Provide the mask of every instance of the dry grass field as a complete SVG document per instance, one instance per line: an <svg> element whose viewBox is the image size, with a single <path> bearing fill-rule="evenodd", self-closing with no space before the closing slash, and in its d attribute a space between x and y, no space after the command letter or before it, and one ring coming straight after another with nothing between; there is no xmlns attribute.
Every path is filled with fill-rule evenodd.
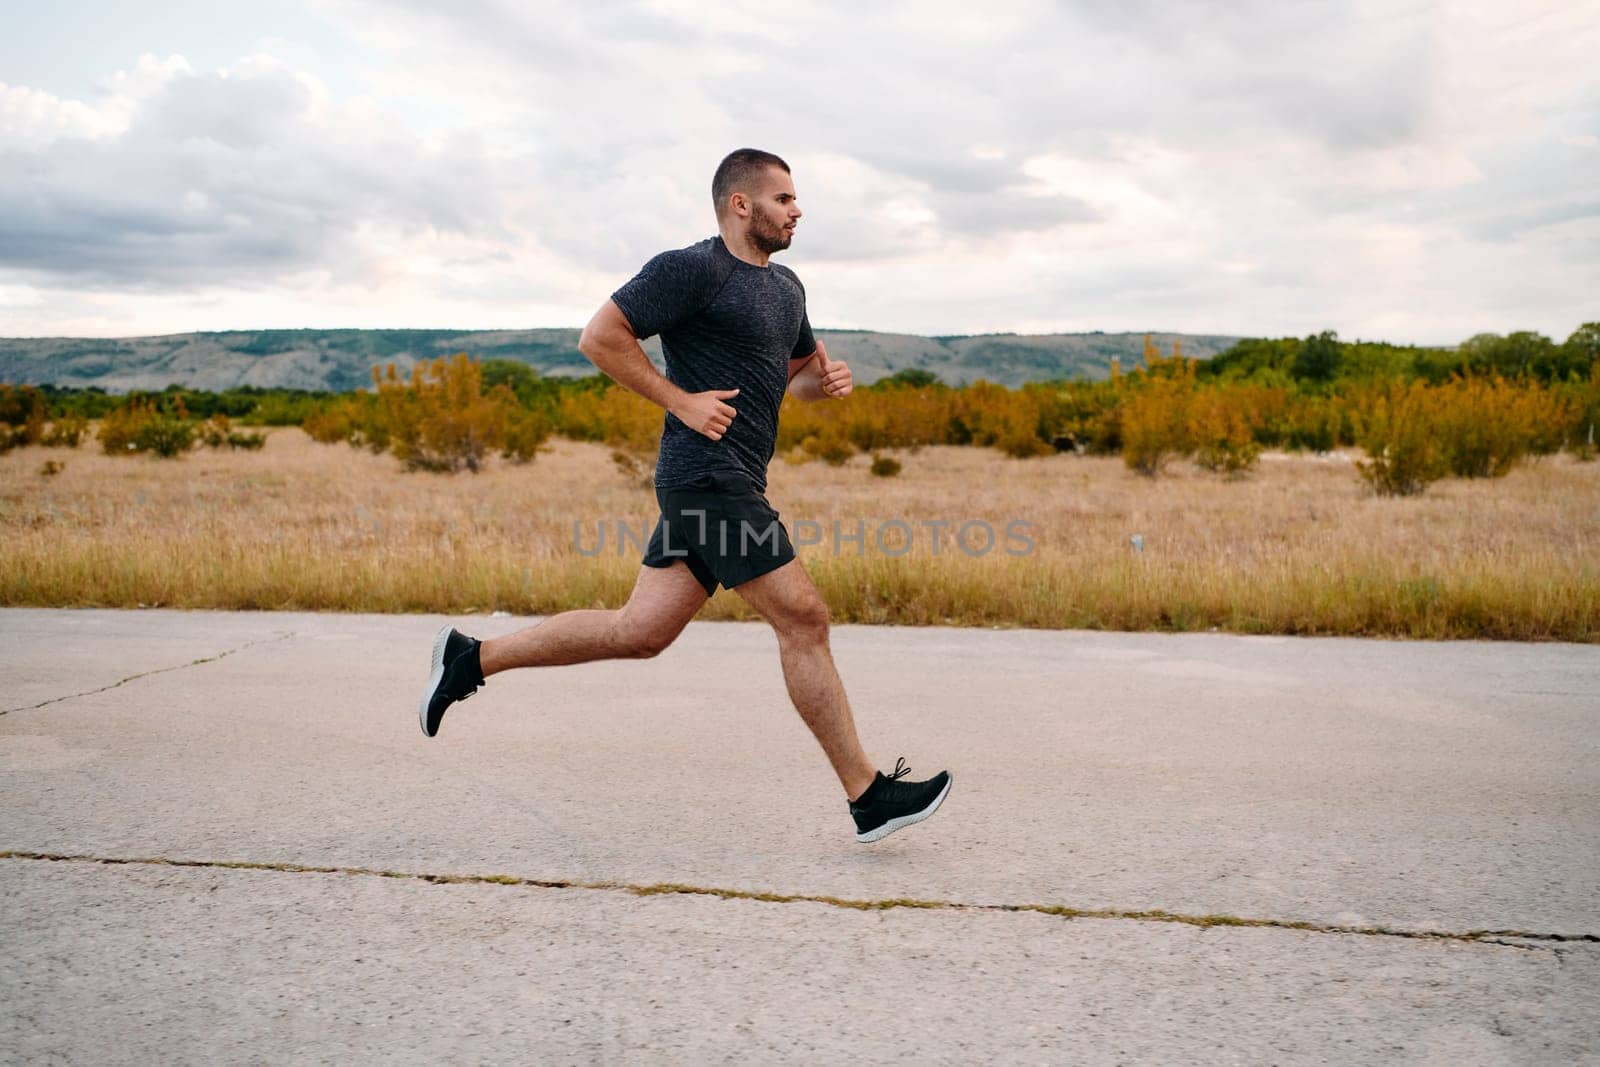
<svg viewBox="0 0 1600 1067"><path fill-rule="evenodd" d="M1116 629L1219 629L1253 633L1348 634L1596 641L1600 632L1600 467L1559 456L1524 465L1502 480L1439 482L1418 499L1377 498L1363 487L1347 458L1267 455L1253 476L1230 482L1181 462L1155 481L1128 472L1119 459L1063 455L1019 461L977 448L936 447L897 454L905 469L894 478L872 478L862 455L842 467L774 461L768 495L796 537L822 535L800 553L839 622ZM105 456L91 444L74 451L26 447L0 457L0 604L22 605L546 614L575 607L620 606L638 570L639 549L630 543L619 553L618 523L647 536L657 511L650 488L619 470L604 447L558 440L531 465L494 462L480 475L406 474L393 457L313 443L300 429L273 429L260 453L196 452L176 460ZM702 612L701 618L751 618L741 599L723 589ZM865 545L833 540L835 522L843 535L862 529ZM995 532L995 546L982 556L983 523ZM58 474L40 472L49 459L66 464ZM936 554L930 523L944 522ZM955 541L965 522L969 552Z"/></svg>

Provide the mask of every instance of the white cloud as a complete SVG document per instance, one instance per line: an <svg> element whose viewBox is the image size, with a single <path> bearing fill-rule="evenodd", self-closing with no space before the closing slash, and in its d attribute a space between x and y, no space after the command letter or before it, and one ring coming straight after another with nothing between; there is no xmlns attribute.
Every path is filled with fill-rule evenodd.
<svg viewBox="0 0 1600 1067"><path fill-rule="evenodd" d="M4 310L11 332L62 320L102 333L171 316L170 330L238 315L232 326L349 324L576 325L651 253L710 233L709 172L729 148L756 144L789 157L806 216L789 259L806 280L816 323L931 332L1084 328L1299 334L1325 328L1404 341L1451 342L1483 329L1537 328L1559 336L1596 313L1591 294L1600 290L1600 94L1590 73L1600 29L1578 6L1358 2L1173 5L1137 0L1010 4L981 14L959 3L822 4L768 8L661 0L564 5L481 0L445 7L414 0L316 0L359 46L337 73L360 93L331 93L332 76L259 54L216 72L151 57L107 80L97 98L70 101L21 86L0 87L0 166L19 179L0 185L0 285L44 296Z"/></svg>
<svg viewBox="0 0 1600 1067"><path fill-rule="evenodd" d="M0 188L0 240L6 267L22 275L114 289L170 289L223 283L266 284L293 272L315 269L354 279L374 270L382 252L369 238L471 233L491 239L505 232L488 161L469 133L439 150L430 150L401 128L344 113L313 78L258 55L224 70L197 74L181 61L142 61L134 71L109 80L110 96L98 107L63 101L36 102L16 121L22 135L0 147L0 168L12 177Z"/></svg>

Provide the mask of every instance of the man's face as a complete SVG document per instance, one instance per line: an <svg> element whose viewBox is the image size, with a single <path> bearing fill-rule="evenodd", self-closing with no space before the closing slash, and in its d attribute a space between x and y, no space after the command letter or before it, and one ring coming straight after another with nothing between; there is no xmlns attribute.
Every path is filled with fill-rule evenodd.
<svg viewBox="0 0 1600 1067"><path fill-rule="evenodd" d="M768 167L749 194L750 216L747 221L747 231L752 243L768 255L789 248L796 225L802 214L798 206L791 175L777 167Z"/></svg>

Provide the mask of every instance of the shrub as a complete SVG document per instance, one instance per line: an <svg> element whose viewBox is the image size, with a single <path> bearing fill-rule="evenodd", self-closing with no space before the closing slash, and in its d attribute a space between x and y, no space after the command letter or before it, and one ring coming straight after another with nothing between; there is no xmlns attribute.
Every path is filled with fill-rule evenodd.
<svg viewBox="0 0 1600 1067"><path fill-rule="evenodd" d="M45 402L38 389L30 385L15 386L7 384L0 384L0 424L18 428L30 422L42 422L45 417Z"/></svg>
<svg viewBox="0 0 1600 1067"><path fill-rule="evenodd" d="M44 399L35 387L0 385L0 452L19 447L39 443L45 432L46 409Z"/></svg>
<svg viewBox="0 0 1600 1067"><path fill-rule="evenodd" d="M491 450L518 464L533 460L551 432L551 420L544 411L525 408L505 382L484 388L482 366L464 353L414 365L408 378L402 378L393 363L371 368L376 392L355 394L317 405L300 423L307 434L320 443L346 442L379 453L390 450L408 469L453 472L464 468L476 473ZM227 442L234 447L259 448L259 443L238 441L231 434Z"/></svg>
<svg viewBox="0 0 1600 1067"><path fill-rule="evenodd" d="M77 413L59 414L52 419L48 417L48 406L45 396L34 386L15 386L0 384L0 453L15 447L39 444L49 447L77 447L88 425L87 418Z"/></svg>
<svg viewBox="0 0 1600 1067"><path fill-rule="evenodd" d="M503 430L504 414L494 406L482 404L481 375L476 365L463 355L449 362L442 358L414 365L409 381L401 381L392 362L384 375L373 373L378 392L380 420L388 431L389 450L410 470L453 472L463 468L476 472L493 441Z"/></svg>
<svg viewBox="0 0 1600 1067"><path fill-rule="evenodd" d="M1193 392L1192 370L1188 375L1154 377L1135 383L1121 404L1120 427L1124 462L1131 469L1145 476L1155 476L1173 459L1193 450L1189 432L1189 409Z"/></svg>
<svg viewBox="0 0 1600 1067"><path fill-rule="evenodd" d="M898 475L902 469L902 464L895 458L874 453L871 464L870 472L873 476L882 477L892 477Z"/></svg>
<svg viewBox="0 0 1600 1067"><path fill-rule="evenodd" d="M995 442L995 446L1009 457L1021 459L1053 454L1056 450L1051 443L1041 438L1033 428L1018 426L1012 426L1007 428Z"/></svg>
<svg viewBox="0 0 1600 1067"><path fill-rule="evenodd" d="M1173 459L1194 450L1189 431L1189 410L1194 392L1196 361L1183 356L1176 342L1171 357L1164 358L1147 334L1144 349L1145 365L1125 377L1113 366L1113 385L1121 397L1114 417L1125 465L1144 476L1154 477Z"/></svg>
<svg viewBox="0 0 1600 1067"><path fill-rule="evenodd" d="M317 442L326 444L348 442L354 446L362 443L363 436L358 427L362 421L359 403L356 399L347 397L312 410L301 423L302 429Z"/></svg>
<svg viewBox="0 0 1600 1067"><path fill-rule="evenodd" d="M1252 434L1252 428L1245 415L1234 402L1234 391L1214 388L1197 393L1190 400L1188 436L1195 449L1195 461L1206 470L1222 472L1231 477L1240 477L1257 463L1262 448Z"/></svg>
<svg viewBox="0 0 1600 1067"><path fill-rule="evenodd" d="M1120 419L1123 457L1126 466L1142 475L1154 477L1173 459L1192 450L1187 433L1187 406L1190 392L1180 383L1172 380L1159 380L1132 394L1122 402Z"/></svg>
<svg viewBox="0 0 1600 1067"><path fill-rule="evenodd" d="M809 436L802 441L800 447L806 453L825 462L831 466L840 466L847 462L855 453L855 447L837 426L831 425L821 433Z"/></svg>
<svg viewBox="0 0 1600 1067"><path fill-rule="evenodd" d="M264 446L265 436L258 432L245 433L233 430L228 416L219 410L197 428L198 440L205 445L214 449L226 446L232 449L257 450Z"/></svg>
<svg viewBox="0 0 1600 1067"><path fill-rule="evenodd" d="M1584 460L1594 459L1596 452L1596 422L1600 420L1600 358L1591 365L1587 380L1570 382L1562 387L1562 394L1567 402L1568 426L1565 438L1575 455ZM1600 336L1600 324L1587 324L1585 329L1592 325Z"/></svg>
<svg viewBox="0 0 1600 1067"><path fill-rule="evenodd" d="M138 429L135 440L138 450L152 452L163 458L176 457L189 450L194 443L194 424L188 420L172 414L158 412Z"/></svg>
<svg viewBox="0 0 1600 1067"><path fill-rule="evenodd" d="M1471 377L1459 379L1437 391L1433 412L1434 430L1446 469L1455 476L1471 478L1503 477L1528 451L1538 432L1541 406L1532 390L1513 386L1497 377L1490 379Z"/></svg>
<svg viewBox="0 0 1600 1067"><path fill-rule="evenodd" d="M87 431L88 421L83 415L62 415L53 420L40 442L47 447L60 447L77 448L83 435Z"/></svg>
<svg viewBox="0 0 1600 1067"><path fill-rule="evenodd" d="M652 482L663 424L663 411L658 405L609 380L602 389L562 395L555 405L555 428L571 439L601 442L611 447L611 458L625 477L646 485ZM525 410L508 433L508 440L532 442L532 447L519 450L508 448L508 453L530 458L551 430L551 423L539 410Z"/></svg>
<svg viewBox="0 0 1600 1067"><path fill-rule="evenodd" d="M1003 386L980 380L957 393L949 423L951 443L995 447L1016 458L1051 454L1055 449L1041 434L1041 410L1037 391L1012 391Z"/></svg>
<svg viewBox="0 0 1600 1067"><path fill-rule="evenodd" d="M1040 422L1045 436L1053 442L1070 441L1091 452L1116 452L1120 447L1120 422L1116 415L1118 393L1116 381L1096 382L1074 381L1065 383L1037 383L1023 387L1033 393L1040 411Z"/></svg>
<svg viewBox="0 0 1600 1067"><path fill-rule="evenodd" d="M621 448L641 457L654 457L659 448L664 416L663 410L651 401L619 385L614 385L592 399L595 417L602 428L601 441L615 448Z"/></svg>
<svg viewBox="0 0 1600 1067"><path fill-rule="evenodd" d="M243 421L250 424L269 426L282 426L302 425L321 409L323 403L314 397L301 395L290 395L274 392L265 395L255 402L253 409Z"/></svg>
<svg viewBox="0 0 1600 1067"><path fill-rule="evenodd" d="M551 434L550 419L541 411L522 408L512 412L508 419L501 455L515 463L525 463L533 460Z"/></svg>
<svg viewBox="0 0 1600 1067"><path fill-rule="evenodd" d="M218 412L197 427L197 436L200 443L211 448L219 448L225 445L231 428L229 419L226 414Z"/></svg>
<svg viewBox="0 0 1600 1067"><path fill-rule="evenodd" d="M1214 387L1228 407L1238 412L1254 442L1264 447L1283 446L1290 436L1292 406L1289 390L1282 386L1271 386L1253 382L1239 382L1219 385Z"/></svg>
<svg viewBox="0 0 1600 1067"><path fill-rule="evenodd" d="M1357 464L1357 470L1379 495L1416 495L1447 472L1447 461L1435 434L1435 398L1426 383L1415 381L1408 384L1394 383L1371 391L1360 400L1360 408L1356 415L1358 444L1368 453L1368 459Z"/></svg>
<svg viewBox="0 0 1600 1067"><path fill-rule="evenodd" d="M101 422L97 437L107 454L120 454L138 449L135 440L140 419L146 414L139 404L127 404L107 412Z"/></svg>
<svg viewBox="0 0 1600 1067"><path fill-rule="evenodd" d="M1597 454L1594 425L1592 421L1588 426L1586 436L1579 439L1572 449L1574 457L1581 462L1589 462L1594 460Z"/></svg>
<svg viewBox="0 0 1600 1067"><path fill-rule="evenodd" d="M168 402L171 406L159 405L154 398L136 398L108 412L102 423L98 437L105 452L111 455L121 455L133 452L150 452L165 458L176 457L189 450L195 440L195 427L180 397Z"/></svg>
<svg viewBox="0 0 1600 1067"><path fill-rule="evenodd" d="M1348 437L1344 406L1337 399L1320 396L1300 396L1289 403L1286 415L1286 426L1283 441L1290 448L1327 452L1332 450Z"/></svg>

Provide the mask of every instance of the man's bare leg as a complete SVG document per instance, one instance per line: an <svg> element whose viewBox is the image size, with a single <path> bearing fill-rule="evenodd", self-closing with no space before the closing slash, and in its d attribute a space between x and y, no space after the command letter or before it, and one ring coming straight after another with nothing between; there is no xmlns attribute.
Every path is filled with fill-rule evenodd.
<svg viewBox="0 0 1600 1067"><path fill-rule="evenodd" d="M849 799L856 799L871 785L877 772L860 745L845 691L831 656L828 608L798 559L734 588L734 590L773 626L779 642L781 662L790 699L828 757Z"/></svg>
<svg viewBox="0 0 1600 1067"><path fill-rule="evenodd" d="M685 563L678 561L663 569L642 565L629 600L620 610L583 609L558 613L536 625L505 636L484 640L478 652L484 677L512 668L561 665L615 658L648 658L656 655L670 645L709 597Z"/></svg>

